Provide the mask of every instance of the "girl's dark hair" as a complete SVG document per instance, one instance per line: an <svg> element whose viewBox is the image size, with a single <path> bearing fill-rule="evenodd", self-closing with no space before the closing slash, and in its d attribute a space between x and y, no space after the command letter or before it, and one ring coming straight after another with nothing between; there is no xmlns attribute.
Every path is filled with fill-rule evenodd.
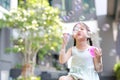
<svg viewBox="0 0 120 80"><path fill-rule="evenodd" d="M93 46L92 39L91 38L87 38L87 39L89 42L90 46Z"/></svg>
<svg viewBox="0 0 120 80"><path fill-rule="evenodd" d="M74 46L76 46L76 40L74 38Z"/></svg>
<svg viewBox="0 0 120 80"><path fill-rule="evenodd" d="M82 22L78 23L73 27L73 32L74 30L74 28L78 25L86 26L85 27L89 33L90 31L90 30L88 26L84 23L80 23ZM93 45L92 40L90 37L86 39L90 42L89 43L91 47ZM76 46L76 40L74 38L74 46Z"/></svg>
<svg viewBox="0 0 120 80"><path fill-rule="evenodd" d="M93 46L92 39L91 38L87 38L87 39L89 42L90 46ZM74 46L76 46L76 40L74 38Z"/></svg>

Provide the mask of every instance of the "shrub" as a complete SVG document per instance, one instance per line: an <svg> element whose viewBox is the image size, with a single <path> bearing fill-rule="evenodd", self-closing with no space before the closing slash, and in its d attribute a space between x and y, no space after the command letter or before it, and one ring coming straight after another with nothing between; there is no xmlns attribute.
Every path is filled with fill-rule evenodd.
<svg viewBox="0 0 120 80"><path fill-rule="evenodd" d="M116 80L120 80L120 62L116 63L114 66L114 70L116 78Z"/></svg>
<svg viewBox="0 0 120 80"><path fill-rule="evenodd" d="M24 78L23 77L16 79L19 80L41 80L41 77L31 76L32 77Z"/></svg>

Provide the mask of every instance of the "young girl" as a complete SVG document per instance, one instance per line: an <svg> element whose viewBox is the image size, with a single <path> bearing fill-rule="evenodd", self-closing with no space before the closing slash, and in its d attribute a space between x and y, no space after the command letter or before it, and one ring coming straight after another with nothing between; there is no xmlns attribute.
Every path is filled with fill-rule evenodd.
<svg viewBox="0 0 120 80"><path fill-rule="evenodd" d="M71 59L70 64L71 64L69 70L70 68L70 70L67 76L62 76L58 79L61 80L100 80L97 72L102 71L102 54L100 49L96 47L90 46L92 45L91 40L89 36L90 31L87 25L83 23L77 23L73 28L73 34L74 42L74 46L68 49L67 53L66 50L66 46L68 41L67 36L64 35L63 40L63 42L59 57L59 62L62 64L66 63L70 59ZM89 39L90 44L89 46L88 41Z"/></svg>

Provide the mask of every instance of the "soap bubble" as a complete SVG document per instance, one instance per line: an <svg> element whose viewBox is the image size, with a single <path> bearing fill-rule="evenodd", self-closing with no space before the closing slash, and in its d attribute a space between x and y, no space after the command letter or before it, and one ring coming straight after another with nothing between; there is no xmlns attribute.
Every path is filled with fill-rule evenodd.
<svg viewBox="0 0 120 80"><path fill-rule="evenodd" d="M79 5L75 7L75 11L79 11L81 8L81 6Z"/></svg>
<svg viewBox="0 0 120 80"><path fill-rule="evenodd" d="M102 28L103 31L107 31L110 27L110 25L108 24L104 24Z"/></svg>
<svg viewBox="0 0 120 80"><path fill-rule="evenodd" d="M70 11L68 14L68 16L70 16L74 15L74 11Z"/></svg>

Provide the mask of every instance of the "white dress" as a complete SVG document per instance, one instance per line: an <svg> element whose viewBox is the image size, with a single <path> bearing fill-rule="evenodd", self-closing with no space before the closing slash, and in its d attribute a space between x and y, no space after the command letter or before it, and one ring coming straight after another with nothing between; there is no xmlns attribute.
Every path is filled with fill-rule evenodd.
<svg viewBox="0 0 120 80"><path fill-rule="evenodd" d="M75 80L100 80L98 74L95 70L94 67L93 58L90 53L89 48L83 51L78 50L76 47L73 47L72 50L72 55L70 63L69 61L69 66L70 72L67 74L73 77L74 79Z"/></svg>

